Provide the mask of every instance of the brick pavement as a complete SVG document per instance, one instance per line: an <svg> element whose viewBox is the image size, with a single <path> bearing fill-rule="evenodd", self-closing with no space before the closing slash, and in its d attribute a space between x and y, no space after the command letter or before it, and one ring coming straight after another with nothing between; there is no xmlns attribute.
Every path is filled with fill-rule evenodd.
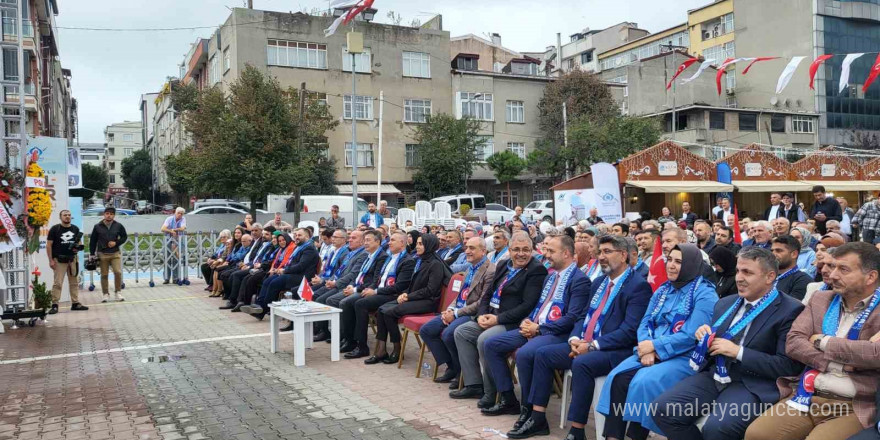
<svg viewBox="0 0 880 440"><path fill-rule="evenodd" d="M329 345L320 343L306 353L307 367L293 367L291 336L282 334L279 354L271 355L268 350L268 318L260 323L248 315L218 310L219 300L206 298L201 281L189 286L158 286L154 288L129 283L124 303L100 304L100 295L94 292L81 292L82 301L92 307L88 312L74 312L64 309L41 326L11 330L0 336L0 362L33 357L82 353L86 354L0 365L0 440L7 439L264 439L347 439L498 438L483 428L507 431L516 419L512 416L490 418L479 415L475 400L457 401L447 398L447 385L432 383L430 373L414 378L419 346L410 337L402 370L384 364L367 366L360 360L329 361ZM560 399L552 398L548 415L553 426L550 438L562 438L566 431L557 427ZM180 360L160 363L146 361L161 355L184 355ZM167 346L156 345L232 336L238 338Z"/></svg>

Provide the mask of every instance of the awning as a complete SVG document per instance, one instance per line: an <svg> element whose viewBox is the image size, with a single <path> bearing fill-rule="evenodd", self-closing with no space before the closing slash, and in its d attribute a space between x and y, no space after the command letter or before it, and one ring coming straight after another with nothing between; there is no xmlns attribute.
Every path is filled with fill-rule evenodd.
<svg viewBox="0 0 880 440"><path fill-rule="evenodd" d="M871 191L880 190L880 182L874 181L815 181L805 180L804 182L810 185L811 187L815 185L822 185L828 190L855 191Z"/></svg>
<svg viewBox="0 0 880 440"><path fill-rule="evenodd" d="M379 188L376 184L359 184L357 189L359 194L374 194L378 192ZM402 192L392 184L381 184L381 194L398 194ZM339 194L352 194L352 184L340 184L336 185Z"/></svg>
<svg viewBox="0 0 880 440"><path fill-rule="evenodd" d="M733 180L732 183L740 192L763 192L784 191L788 192L805 191L810 191L813 186L809 183L798 181L760 181L738 180Z"/></svg>
<svg viewBox="0 0 880 440"><path fill-rule="evenodd" d="M728 192L733 191L733 185L710 181L670 181L648 180L640 180L636 181L628 180L624 182L629 185L645 189L646 193L676 193L680 192L691 193L724 192Z"/></svg>

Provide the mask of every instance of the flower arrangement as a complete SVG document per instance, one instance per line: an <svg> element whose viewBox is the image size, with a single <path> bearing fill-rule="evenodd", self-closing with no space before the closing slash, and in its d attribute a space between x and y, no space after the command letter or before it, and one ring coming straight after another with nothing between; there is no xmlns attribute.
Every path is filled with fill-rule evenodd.
<svg viewBox="0 0 880 440"><path fill-rule="evenodd" d="M30 227L37 229L48 223L52 212L51 200L48 193L45 188L29 188L27 199L28 223ZM46 175L42 168L34 160L28 165L26 177L32 177L45 179Z"/></svg>
<svg viewBox="0 0 880 440"><path fill-rule="evenodd" d="M38 268L32 272L33 278L31 287L33 291L34 305L36 309L49 309L52 305L52 299L51 292L47 287L46 283L40 281L39 277L41 274Z"/></svg>

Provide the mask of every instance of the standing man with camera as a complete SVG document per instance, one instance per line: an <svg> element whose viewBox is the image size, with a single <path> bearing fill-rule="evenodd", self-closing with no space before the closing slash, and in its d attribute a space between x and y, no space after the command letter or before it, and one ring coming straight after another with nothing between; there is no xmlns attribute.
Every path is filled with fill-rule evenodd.
<svg viewBox="0 0 880 440"><path fill-rule="evenodd" d="M54 273L54 281L52 289L52 304L49 314L56 314L59 308L58 304L61 298L62 288L65 274L68 278L70 296L72 303L71 310L89 310L79 302L78 293L78 282L79 268L77 258L77 254L84 249L81 243L82 234L77 226L71 224L71 211L63 210L58 214L61 222L51 227L48 234L46 250L50 266Z"/></svg>
<svg viewBox="0 0 880 440"><path fill-rule="evenodd" d="M127 241L127 234L123 225L115 221L116 210L112 206L104 209L103 220L93 227L89 247L90 260L97 258L101 272L100 277L104 303L109 302L109 276L108 269L112 269L114 276L115 297L117 301L125 301L121 293L122 287L122 274L121 245Z"/></svg>

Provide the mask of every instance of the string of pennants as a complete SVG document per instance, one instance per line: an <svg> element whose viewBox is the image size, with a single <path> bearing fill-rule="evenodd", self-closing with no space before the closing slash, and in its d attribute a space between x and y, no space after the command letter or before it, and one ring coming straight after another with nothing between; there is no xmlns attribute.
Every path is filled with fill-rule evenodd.
<svg viewBox="0 0 880 440"><path fill-rule="evenodd" d="M742 74L746 75L755 63L777 59L781 57L743 57L741 58L727 58L721 64L717 66L716 83L718 94L722 93L721 79L727 67L735 64L748 63ZM791 58L783 70L777 82L775 93L780 94L790 82L798 66L807 57L801 56L796 56ZM845 55L842 65L842 69L839 84L839 93L842 93L849 83L850 71L851 64L857 59L869 53L851 53ZM814 78L821 64L836 56L841 56L845 54L826 54L818 57L810 63L809 72L810 81L809 85L810 89L814 89ZM861 90L864 94L880 73L880 55L879 53ZM671 88L675 79L691 66L700 62L699 58L689 58L679 65L667 86L667 90ZM708 68L714 66L717 60L713 59L708 59L701 62L696 72L691 76L682 80L680 84L686 84L696 79Z"/></svg>

